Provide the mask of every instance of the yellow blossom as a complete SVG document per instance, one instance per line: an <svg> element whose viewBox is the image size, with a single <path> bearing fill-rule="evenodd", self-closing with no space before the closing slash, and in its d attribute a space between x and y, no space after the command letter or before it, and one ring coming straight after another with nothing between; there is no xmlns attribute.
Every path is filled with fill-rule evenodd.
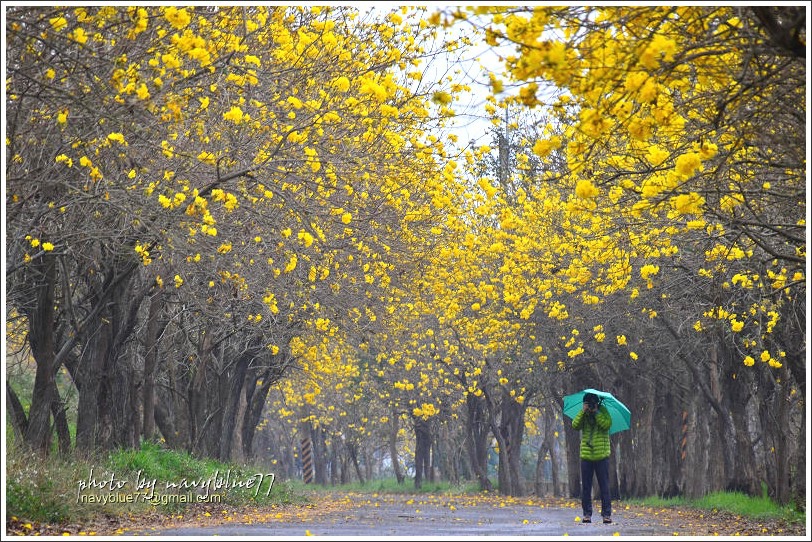
<svg viewBox="0 0 812 542"><path fill-rule="evenodd" d="M54 30L59 31L63 29L68 25L67 20L63 17L57 17L49 19L49 21Z"/></svg>
<svg viewBox="0 0 812 542"><path fill-rule="evenodd" d="M65 163L68 167L72 167L73 163L72 159L66 155L65 154L61 154L56 157L55 161L58 163Z"/></svg>
<svg viewBox="0 0 812 542"><path fill-rule="evenodd" d="M649 279L650 277L659 273L659 266L649 264L643 266L640 270L640 274L643 279Z"/></svg>
<svg viewBox="0 0 812 542"><path fill-rule="evenodd" d="M738 321L732 318L731 323L731 330L734 332L738 332L742 330L744 326L744 322L742 321Z"/></svg>
<svg viewBox="0 0 812 542"><path fill-rule="evenodd" d="M592 199L598 195L598 189L594 186L590 180L582 179L578 181L576 187L575 192L578 197L584 199Z"/></svg>
<svg viewBox="0 0 812 542"><path fill-rule="evenodd" d="M669 153L660 147L656 145L651 145L648 149L647 153L646 158L652 166L657 167L661 165L664 161L668 159Z"/></svg>
<svg viewBox="0 0 812 542"><path fill-rule="evenodd" d="M541 139L537 140L532 149L534 153L538 156L542 158L547 156L554 150L561 146L561 140L559 136L555 136L547 140L543 140Z"/></svg>
<svg viewBox="0 0 812 542"><path fill-rule="evenodd" d="M215 165L216 161L215 155L210 152L206 151L202 151L196 158L200 161L210 165Z"/></svg>
<svg viewBox="0 0 812 542"><path fill-rule="evenodd" d="M686 179L692 176L698 171L702 170L702 166L699 153L690 152L677 157L675 169L678 176L683 179Z"/></svg>
<svg viewBox="0 0 812 542"><path fill-rule="evenodd" d="M435 91L432 96L432 101L437 104L447 105L451 103L453 97L449 93L441 91Z"/></svg>
<svg viewBox="0 0 812 542"><path fill-rule="evenodd" d="M309 232L305 231L300 231L298 234L298 238L305 247L309 247L313 244L314 238Z"/></svg>
<svg viewBox="0 0 812 542"><path fill-rule="evenodd" d="M225 120L229 120L239 125L242 121L244 116L243 112L240 107L236 106L232 106L230 110L222 116Z"/></svg>
<svg viewBox="0 0 812 542"><path fill-rule="evenodd" d="M190 23L191 17L185 8L179 9L172 7L166 7L164 10L164 15L172 26L177 29L182 29Z"/></svg>
<svg viewBox="0 0 812 542"><path fill-rule="evenodd" d="M346 76L342 76L333 81L332 86L341 92L346 92L349 90L350 84L349 80Z"/></svg>
<svg viewBox="0 0 812 542"><path fill-rule="evenodd" d="M107 139L108 137L108 140L117 142L123 146L127 146L127 143L125 139L123 134L118 132L115 132L108 134Z"/></svg>
<svg viewBox="0 0 812 542"><path fill-rule="evenodd" d="M147 84L142 83L138 88L136 91L136 95L137 95L139 99L146 100L150 98L150 93L146 85Z"/></svg>

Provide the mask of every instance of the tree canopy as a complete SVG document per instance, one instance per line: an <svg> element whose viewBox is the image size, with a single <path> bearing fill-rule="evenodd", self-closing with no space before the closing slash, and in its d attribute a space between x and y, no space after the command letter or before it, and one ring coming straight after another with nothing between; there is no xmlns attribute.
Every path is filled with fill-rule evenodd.
<svg viewBox="0 0 812 542"><path fill-rule="evenodd" d="M703 431L719 426L773 467L801 452L769 428L769 415L795 425L798 401L805 401L806 159L805 9L798 7L552 6L369 10L340 7L51 7L17 6L6 9L6 324L16 352L30 356L37 370L29 410L14 409L16 427L29 445L46 452L55 431L63 450L132 446L159 433L171 445L226 459L254 457L262 440L293 468L299 437L314 439L323 460L344 445L360 479L367 442L386 442L399 479L401 452L408 451L417 480L432 476L436 454L452 469L455 445L485 489L489 446L498 454L500 490L523 494L520 449L527 432L544 439L543 450L559 440L561 395L592 383L630 393L635 420L646 421L658 387L670 382L671 424L692 414ZM456 103L472 89L454 61L480 37L504 63L482 75L490 91L480 114L490 120L494 142L465 147L452 135ZM640 482L627 470L629 492L687 491L697 478L674 462L672 481ZM757 474L740 469L727 447L718 453L730 464L716 484L756 489ZM58 374L65 372L78 397L75 413L68 412ZM788 474L781 470L770 483L786 499ZM786 455L777 459L762 450L768 440ZM431 62L449 65L449 72L431 76ZM705 422L702 405L708 403L718 418ZM77 424L74 444L67 430L68 417ZM765 439L755 446L754 419ZM664 424L653 438L671 439ZM448 38L448 28L473 38ZM619 446L640 449L630 436Z"/></svg>

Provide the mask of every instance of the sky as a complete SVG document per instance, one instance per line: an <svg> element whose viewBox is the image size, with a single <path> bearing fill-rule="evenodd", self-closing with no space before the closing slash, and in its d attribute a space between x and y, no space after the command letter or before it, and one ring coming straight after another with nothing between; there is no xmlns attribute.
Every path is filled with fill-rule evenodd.
<svg viewBox="0 0 812 542"><path fill-rule="evenodd" d="M455 83L470 86L470 93L456 93L452 109L458 114L453 120L449 132L458 137L457 147L466 148L471 142L478 146L492 143L492 124L484 108L487 97L490 93L488 71L501 73L503 69L499 54L480 37L472 37L473 45L466 48L464 52L457 53L447 60L440 56L436 57L425 68L431 80L439 81L444 75L452 75ZM474 31L470 24L461 23L446 29L440 29L442 38L457 39ZM392 2L376 2L357 6L359 10L378 11L385 13L398 9L405 4ZM437 9L449 9L454 6L429 3L425 14L426 18ZM513 52L502 50L503 56ZM336 3L333 5L348 5L345 3Z"/></svg>

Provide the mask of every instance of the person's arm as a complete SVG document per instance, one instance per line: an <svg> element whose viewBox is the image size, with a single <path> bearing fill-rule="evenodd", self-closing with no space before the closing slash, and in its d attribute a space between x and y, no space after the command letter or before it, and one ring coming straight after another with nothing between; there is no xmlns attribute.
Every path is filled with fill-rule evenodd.
<svg viewBox="0 0 812 542"><path fill-rule="evenodd" d="M612 421L609 413L605 406L600 406L596 416L596 424L599 429L607 431L610 429Z"/></svg>
<svg viewBox="0 0 812 542"><path fill-rule="evenodd" d="M581 410L573 419L572 425L573 429L577 430L581 430L583 423L583 419L585 414L585 410Z"/></svg>

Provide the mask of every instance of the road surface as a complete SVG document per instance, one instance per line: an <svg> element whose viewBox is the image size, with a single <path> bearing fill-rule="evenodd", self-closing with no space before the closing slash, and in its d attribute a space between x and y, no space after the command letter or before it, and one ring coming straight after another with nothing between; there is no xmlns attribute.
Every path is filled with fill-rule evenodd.
<svg viewBox="0 0 812 542"><path fill-rule="evenodd" d="M581 510L578 499L555 499L513 498L497 496L437 495L325 494L318 497L314 504L268 511L214 514L193 522L188 518L173 525L126 531L120 534L135 535L206 537L276 537L285 538L304 536L378 537L383 536L435 538L439 536L458 537L478 536L539 537L580 536L592 538L602 536L671 536L691 533L679 531L688 526L674 520L673 514L652 515L650 509L636 508L616 503L612 524L603 524L599 515L600 505L597 501L592 525L580 523Z"/></svg>

